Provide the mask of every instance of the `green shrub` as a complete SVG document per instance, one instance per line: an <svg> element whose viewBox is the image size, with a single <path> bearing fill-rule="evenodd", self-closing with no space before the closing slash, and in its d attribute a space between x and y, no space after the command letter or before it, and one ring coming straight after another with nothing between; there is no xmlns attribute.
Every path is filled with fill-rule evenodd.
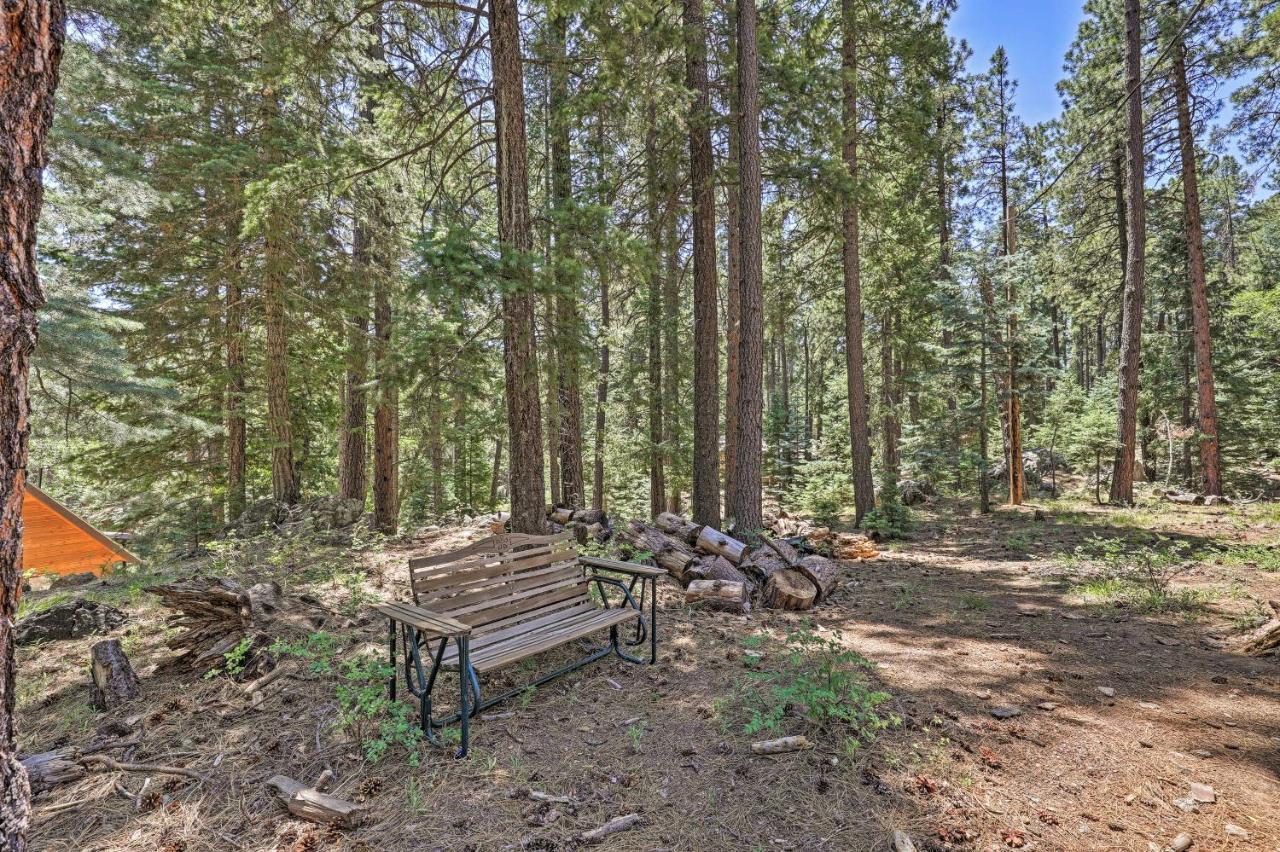
<svg viewBox="0 0 1280 852"><path fill-rule="evenodd" d="M794 496L795 504L801 513L811 517L820 524L830 526L838 523L845 508L853 503L853 492L846 467L838 462L828 461L815 461L804 464L801 470L802 484Z"/></svg>
<svg viewBox="0 0 1280 852"><path fill-rule="evenodd" d="M896 482L887 476L880 492L878 505L865 515L862 524L863 529L881 539L888 539L901 537L911 530L913 523L911 512L902 502Z"/></svg>
<svg viewBox="0 0 1280 852"><path fill-rule="evenodd" d="M874 687L867 675L872 663L835 640L818 636L806 621L800 629L786 634L786 654L777 670L749 671L742 693L742 703L745 719L743 730L748 735L780 731L787 713L800 716L823 731L839 731L846 735L848 748L855 748L881 730L897 723L896 717L884 714L880 707L891 698L889 694Z"/></svg>

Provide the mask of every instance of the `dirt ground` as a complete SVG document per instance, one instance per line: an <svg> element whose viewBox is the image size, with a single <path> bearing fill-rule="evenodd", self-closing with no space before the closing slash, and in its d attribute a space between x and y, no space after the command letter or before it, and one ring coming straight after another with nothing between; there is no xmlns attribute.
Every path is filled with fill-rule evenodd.
<svg viewBox="0 0 1280 852"><path fill-rule="evenodd" d="M51 850L475 850L579 848L579 834L622 814L639 813L639 823L599 845L609 849L880 850L899 828L921 849L1160 850L1185 831L1198 849L1280 850L1280 662L1225 651L1257 618L1261 600L1280 599L1280 570L1231 555L1280 546L1280 514L1274 504L1215 508L1155 506L1125 512L1066 499L978 517L968 504L946 502L919 512L909 540L895 543L878 560L848 565L841 589L810 614L757 611L746 617L687 610L669 580L660 594L660 662L651 668L608 659L525 694L473 724L473 754L461 762L424 745L418 767L396 746L376 764L363 759L358 731L338 728L334 677L304 672L255 708L230 679L153 674L165 656L163 615L134 580L91 590L128 610L133 620L117 633L143 679L143 697L105 715L89 709L84 666L94 637L20 649L20 733L24 754L85 742L115 723L141 740L123 759L196 768L207 781L136 773L95 773L36 799L32 847ZM802 626L868 657L897 724L852 751L845 732L820 728L789 708L781 732L809 734L817 748L778 756L753 756L738 702L749 673L787 665L783 635ZM272 545L271 557L206 560L180 570L219 570L250 580L273 574L333 605L338 658L381 651L384 625L369 615L367 602L402 589L406 555L458 546L478 531L449 530L383 550L329 551L332 568L304 582L317 557L296 546ZM1136 546L1153 531L1188 549L1174 586L1180 604L1153 611L1109 594L1094 564L1073 554L1109 539ZM367 804L367 821L355 831L326 830L292 819L264 782L277 772L311 782L329 768L335 793ZM1211 785L1215 802L1192 802L1191 784ZM529 672L516 668L502 676L513 685ZM538 659L548 670L566 653ZM564 800L534 802L531 790Z"/></svg>

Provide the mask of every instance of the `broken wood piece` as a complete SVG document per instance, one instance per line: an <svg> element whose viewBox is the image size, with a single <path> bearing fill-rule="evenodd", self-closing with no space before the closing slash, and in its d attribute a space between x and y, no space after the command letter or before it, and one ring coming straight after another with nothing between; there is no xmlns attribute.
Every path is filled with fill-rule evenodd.
<svg viewBox="0 0 1280 852"><path fill-rule="evenodd" d="M358 828L364 817L366 807L319 791L286 776L276 774L265 783L274 788L294 816L317 823L333 824L346 828Z"/></svg>
<svg viewBox="0 0 1280 852"><path fill-rule="evenodd" d="M891 849L895 852L916 852L917 848L908 834L901 830L895 829L892 834L891 839Z"/></svg>
<svg viewBox="0 0 1280 852"><path fill-rule="evenodd" d="M763 755L777 754L810 749L814 747L814 743L803 735L796 735L770 740L754 742L751 747L753 753Z"/></svg>
<svg viewBox="0 0 1280 852"><path fill-rule="evenodd" d="M794 569L786 569L771 574L765 585L763 600L764 606L775 609L794 610L806 610L812 607L817 596L817 587L806 577Z"/></svg>
<svg viewBox="0 0 1280 852"><path fill-rule="evenodd" d="M1269 605L1273 610L1275 617L1254 630L1244 641L1240 647L1241 652L1251 655L1258 656L1268 653L1272 650L1280 647L1280 601L1268 601Z"/></svg>
<svg viewBox="0 0 1280 852"><path fill-rule="evenodd" d="M86 755L80 758L80 762L98 764L111 771L145 772L157 774L164 774L186 776L202 782L208 781L208 777L195 770L183 767L157 764L120 762L103 755Z"/></svg>
<svg viewBox="0 0 1280 852"><path fill-rule="evenodd" d="M90 670L94 686L91 702L99 709L112 709L138 696L140 687L138 679L118 639L113 638L95 643L91 650Z"/></svg>
<svg viewBox="0 0 1280 852"><path fill-rule="evenodd" d="M770 550L788 567L794 567L801 559L800 554L794 546L785 540L765 537L762 545ZM758 549L753 555L753 559L760 554Z"/></svg>
<svg viewBox="0 0 1280 852"><path fill-rule="evenodd" d="M534 790L529 790L528 797L532 800L542 802L557 804L575 805L578 802L570 796L556 795Z"/></svg>
<svg viewBox="0 0 1280 852"><path fill-rule="evenodd" d="M748 591L754 589L754 585L748 576L736 567L728 560L721 556L705 555L696 558L687 569L684 576L684 582L689 583L695 580L716 580L741 583L748 587Z"/></svg>
<svg viewBox="0 0 1280 852"><path fill-rule="evenodd" d="M22 758L21 763L26 768L29 785L33 796L54 788L59 785L80 780L87 774L87 769L80 761L81 753L76 747L65 747L56 750L30 755Z"/></svg>
<svg viewBox="0 0 1280 852"><path fill-rule="evenodd" d="M569 523L573 518L574 510L570 507L557 506L552 508L549 514L549 519L554 522L564 525Z"/></svg>
<svg viewBox="0 0 1280 852"><path fill-rule="evenodd" d="M690 605L701 604L713 609L744 614L750 611L750 591L744 583L707 579L691 581L685 592L685 604Z"/></svg>
<svg viewBox="0 0 1280 852"><path fill-rule="evenodd" d="M696 546L704 552L722 556L735 565L740 564L744 559L746 552L746 545L742 542L708 526L701 529L696 540Z"/></svg>
<svg viewBox="0 0 1280 852"><path fill-rule="evenodd" d="M1164 492L1164 499L1178 504L1189 505L1200 505L1205 502L1205 498L1201 495L1192 493L1169 490Z"/></svg>
<svg viewBox="0 0 1280 852"><path fill-rule="evenodd" d="M613 834L630 829L639 823L643 819L639 813L629 813L612 819L597 828L584 832L579 837L580 842L591 843L598 842Z"/></svg>

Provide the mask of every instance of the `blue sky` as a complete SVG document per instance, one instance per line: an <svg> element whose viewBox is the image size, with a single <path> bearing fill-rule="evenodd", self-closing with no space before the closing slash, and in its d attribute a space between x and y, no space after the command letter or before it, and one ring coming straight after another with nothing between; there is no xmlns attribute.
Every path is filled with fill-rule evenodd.
<svg viewBox="0 0 1280 852"><path fill-rule="evenodd" d="M995 48L1003 44L1009 57L1011 75L1018 81L1017 108L1022 118L1030 124L1053 118L1059 112L1059 101L1055 86L1062 75L1063 60L1083 15L1083 0L959 0L958 8L951 20L950 33L968 42L973 52L969 66L971 71L984 71Z"/></svg>

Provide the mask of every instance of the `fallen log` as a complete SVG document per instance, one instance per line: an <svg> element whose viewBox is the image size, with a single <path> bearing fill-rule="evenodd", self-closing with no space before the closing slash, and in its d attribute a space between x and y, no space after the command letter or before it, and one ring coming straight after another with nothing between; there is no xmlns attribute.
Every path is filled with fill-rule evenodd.
<svg viewBox="0 0 1280 852"><path fill-rule="evenodd" d="M357 828L365 816L365 807L322 792L283 775L275 775L266 782L267 786L274 788L291 813L299 818L318 823L333 824L346 828Z"/></svg>
<svg viewBox="0 0 1280 852"><path fill-rule="evenodd" d="M1163 497L1168 501L1185 505L1200 505L1205 502L1205 498L1201 495L1193 493L1168 490L1163 493Z"/></svg>
<svg viewBox="0 0 1280 852"><path fill-rule="evenodd" d="M80 762L81 754L79 749L70 746L28 756L21 759L21 763L26 769L32 795L34 796L60 785L80 780L87 774L87 768Z"/></svg>
<svg viewBox="0 0 1280 852"><path fill-rule="evenodd" d="M665 533L673 536L691 545L695 545L703 526L687 520L681 516L671 512L663 512L656 517L654 522L657 527Z"/></svg>
<svg viewBox="0 0 1280 852"><path fill-rule="evenodd" d="M770 608L789 610L806 610L812 607L817 596L817 587L804 575L793 569L785 569L770 575L764 587L763 605Z"/></svg>
<svg viewBox="0 0 1280 852"><path fill-rule="evenodd" d="M800 561L801 556L794 546L785 540L781 539L773 539L766 537L763 540L763 546L769 548L788 567L793 567Z"/></svg>
<svg viewBox="0 0 1280 852"><path fill-rule="evenodd" d="M814 601L815 605L821 603L838 585L840 578L840 568L835 562L822 556L810 555L802 558L795 563L794 569L802 574L816 587L817 593Z"/></svg>
<svg viewBox="0 0 1280 852"><path fill-rule="evenodd" d="M548 515L549 519L554 522L563 525L567 524L573 519L574 511L573 507L556 506L551 509Z"/></svg>
<svg viewBox="0 0 1280 852"><path fill-rule="evenodd" d="M1273 601L1268 602L1274 613L1274 617L1268 622L1262 625L1251 633L1240 646L1240 651L1246 654L1257 656L1266 654L1280 647L1280 601Z"/></svg>
<svg viewBox="0 0 1280 852"><path fill-rule="evenodd" d="M139 681L118 639L113 638L95 643L91 650L90 671L93 683L92 702L97 709L111 709L136 697L139 693Z"/></svg>
<svg viewBox="0 0 1280 852"><path fill-rule="evenodd" d="M691 582L695 580L718 580L724 582L740 583L747 587L749 593L756 587L748 576L723 557L706 555L696 558L688 567L685 573L686 582Z"/></svg>
<svg viewBox="0 0 1280 852"><path fill-rule="evenodd" d="M751 747L753 753L765 755L777 754L814 748L813 742L803 735L796 735L770 740L754 742Z"/></svg>
<svg viewBox="0 0 1280 852"><path fill-rule="evenodd" d="M757 549L751 553L750 557L742 562L739 569L759 587L763 587L775 572L786 570L789 566L774 550L762 547Z"/></svg>
<svg viewBox="0 0 1280 852"><path fill-rule="evenodd" d="M746 544L710 527L703 527L697 536L696 545L699 549L707 553L722 556L736 565L742 562L746 554Z"/></svg>
<svg viewBox="0 0 1280 852"><path fill-rule="evenodd" d="M750 591L746 584L739 582L729 582L718 580L692 580L685 591L685 604L690 605L702 605L712 609L744 614L750 611Z"/></svg>

